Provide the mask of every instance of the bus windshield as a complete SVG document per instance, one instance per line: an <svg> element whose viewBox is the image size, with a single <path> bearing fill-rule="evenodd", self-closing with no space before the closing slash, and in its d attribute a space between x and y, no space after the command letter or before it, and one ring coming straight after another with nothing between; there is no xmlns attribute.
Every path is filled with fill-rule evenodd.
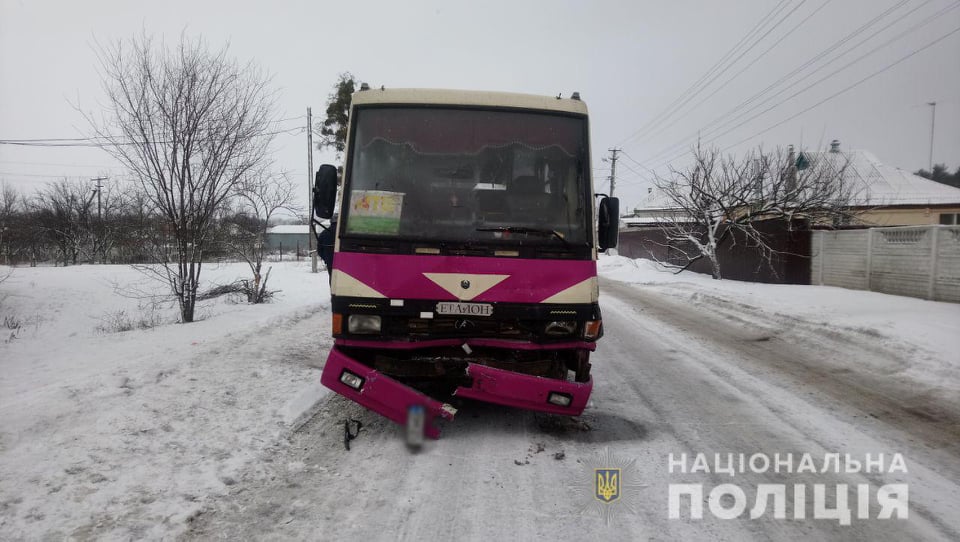
<svg viewBox="0 0 960 542"><path fill-rule="evenodd" d="M410 107L373 107L356 109L351 144L351 161L343 199L344 235L396 237L429 241L482 241L536 243L587 244L590 205L585 118L555 114L499 110Z"/></svg>

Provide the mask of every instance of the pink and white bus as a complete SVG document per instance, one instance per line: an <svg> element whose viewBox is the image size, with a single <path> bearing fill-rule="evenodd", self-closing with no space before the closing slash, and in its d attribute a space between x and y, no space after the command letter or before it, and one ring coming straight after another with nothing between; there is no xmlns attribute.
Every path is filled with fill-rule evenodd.
<svg viewBox="0 0 960 542"><path fill-rule="evenodd" d="M344 168L337 203L337 173L331 165L322 166L316 178L314 205L316 216L328 219L339 206L331 277L333 345L322 374L322 384L399 424L410 424L412 412L423 413L423 433L435 439L439 434L437 418L453 419L452 396L565 415L579 415L586 405L593 386L589 358L603 332L596 271L597 252L616 245L618 206L616 199L604 197L597 207L592 183L587 107L577 94L566 98L487 92L413 89L371 90L365 87L353 95Z"/></svg>

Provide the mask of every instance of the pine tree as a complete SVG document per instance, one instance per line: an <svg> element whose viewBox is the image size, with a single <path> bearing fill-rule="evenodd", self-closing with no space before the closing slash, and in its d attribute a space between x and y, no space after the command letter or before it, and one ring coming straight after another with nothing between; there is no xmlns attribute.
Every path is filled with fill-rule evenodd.
<svg viewBox="0 0 960 542"><path fill-rule="evenodd" d="M357 80L349 71L339 74L339 81L333 86L333 91L328 97L326 111L326 118L322 122L320 128L321 139L320 146L333 147L336 151L338 161L345 148L349 119L349 113L351 98L357 87Z"/></svg>

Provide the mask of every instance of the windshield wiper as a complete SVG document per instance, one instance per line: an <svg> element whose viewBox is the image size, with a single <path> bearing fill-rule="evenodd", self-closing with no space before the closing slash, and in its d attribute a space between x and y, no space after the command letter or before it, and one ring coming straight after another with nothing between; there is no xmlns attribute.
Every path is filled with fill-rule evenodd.
<svg viewBox="0 0 960 542"><path fill-rule="evenodd" d="M534 234L557 237L563 243L565 247L570 247L569 243L562 234L555 230L542 229L517 226L509 226L505 227L486 227L476 228L476 231L489 232L506 232L511 233Z"/></svg>

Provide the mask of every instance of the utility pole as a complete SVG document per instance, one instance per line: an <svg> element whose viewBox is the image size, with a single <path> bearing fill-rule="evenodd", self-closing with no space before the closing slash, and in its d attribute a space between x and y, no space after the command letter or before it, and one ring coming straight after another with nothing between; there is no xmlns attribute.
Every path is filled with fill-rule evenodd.
<svg viewBox="0 0 960 542"><path fill-rule="evenodd" d="M616 172L616 162L618 159L617 153L623 149L616 148L607 149L612 153L610 160L611 164L611 174L609 178L610 183L609 192L608 196L613 197L614 195L615 182Z"/></svg>
<svg viewBox="0 0 960 542"><path fill-rule="evenodd" d="M311 255L311 273L318 273L318 248L316 245L316 227L314 221L314 213L312 205L313 199L313 186L312 186L314 174L313 167L312 121L312 111L310 107L307 108L307 132L308 154L308 174L307 178L308 192L307 204L309 221L308 249Z"/></svg>
<svg viewBox="0 0 960 542"><path fill-rule="evenodd" d="M929 157L929 170L932 176L933 170L933 153L934 137L935 119L936 103L935 101L929 102L926 104L932 107L931 128L930 142Z"/></svg>
<svg viewBox="0 0 960 542"><path fill-rule="evenodd" d="M101 181L107 180L109 177L97 177L90 180L97 183L94 189L97 196L98 212L98 227L101 231L102 235L103 224L101 210L101 196L102 186ZM101 262L102 264L106 263L105 247L101 245Z"/></svg>
<svg viewBox="0 0 960 542"><path fill-rule="evenodd" d="M107 180L109 177L97 177L90 180L97 183L93 191L97 194L98 212L98 221L102 221L101 208L101 192L102 186L101 181Z"/></svg>

